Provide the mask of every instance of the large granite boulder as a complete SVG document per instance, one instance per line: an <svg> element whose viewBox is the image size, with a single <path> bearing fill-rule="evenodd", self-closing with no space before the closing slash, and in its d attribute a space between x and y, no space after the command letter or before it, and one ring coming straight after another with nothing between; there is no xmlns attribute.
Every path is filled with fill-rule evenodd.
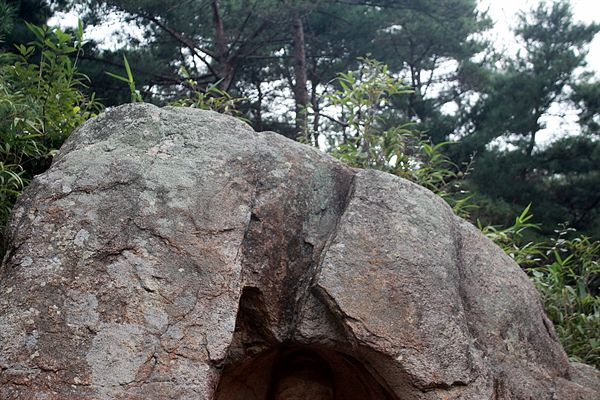
<svg viewBox="0 0 600 400"><path fill-rule="evenodd" d="M49 171L37 177L17 204L10 223L8 250L0 271L0 399L215 399L219 400L364 399L599 399L600 376L594 368L569 363L531 283L515 263L471 225L455 216L444 202L423 187L384 173L350 168L312 148L271 133L257 133L238 120L211 112L128 104L109 111L83 125L64 145Z"/></svg>

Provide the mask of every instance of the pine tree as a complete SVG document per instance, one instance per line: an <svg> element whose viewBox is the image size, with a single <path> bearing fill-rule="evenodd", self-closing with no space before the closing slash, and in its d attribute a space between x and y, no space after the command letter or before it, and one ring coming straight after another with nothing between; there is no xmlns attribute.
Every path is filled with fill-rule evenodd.
<svg viewBox="0 0 600 400"><path fill-rule="evenodd" d="M534 212L543 222L547 233L561 222L567 222L580 229L592 229L598 210L598 191L590 188L600 186L598 164L591 161L597 157L594 143L575 132L564 132L567 137L544 147L539 147L538 138L552 107L567 107L575 98L570 94L580 81L577 68L585 66L586 48L600 28L597 24L575 23L569 2L562 1L551 4L542 3L530 13L521 15L515 32L522 48L515 57L504 60L500 69L492 70L485 79L480 100L471 111L469 118L471 128L461 144L462 157L475 151L477 157L471 181L475 192L480 193L486 206L482 211L482 217L492 223L505 223L519 210L533 202ZM584 91L580 88L580 106L587 107ZM505 147L493 149L492 143L501 144Z"/></svg>

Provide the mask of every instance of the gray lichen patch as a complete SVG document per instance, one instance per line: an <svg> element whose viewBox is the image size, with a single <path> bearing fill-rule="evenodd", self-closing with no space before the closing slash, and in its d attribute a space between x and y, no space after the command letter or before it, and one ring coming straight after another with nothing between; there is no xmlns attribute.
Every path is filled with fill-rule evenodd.
<svg viewBox="0 0 600 400"><path fill-rule="evenodd" d="M76 328L93 327L99 322L99 315L97 310L98 304L97 297L92 293L87 293L76 290L70 290L65 300L64 307L66 311L66 320L67 326L71 326Z"/></svg>
<svg viewBox="0 0 600 400"><path fill-rule="evenodd" d="M103 324L99 329L92 342L91 347L86 356L87 363L91 366L91 384L102 388L104 393L118 392L122 386L134 383L138 370L156 351L158 347L158 339L149 333L142 326L130 324L116 324Z"/></svg>
<svg viewBox="0 0 600 400"><path fill-rule="evenodd" d="M88 239L90 235L88 231L84 229L80 229L77 233L74 239L74 244L79 247L82 247Z"/></svg>

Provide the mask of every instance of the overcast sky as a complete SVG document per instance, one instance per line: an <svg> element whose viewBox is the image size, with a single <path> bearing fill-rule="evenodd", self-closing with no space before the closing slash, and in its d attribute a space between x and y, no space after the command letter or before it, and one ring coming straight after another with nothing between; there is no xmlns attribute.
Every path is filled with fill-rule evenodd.
<svg viewBox="0 0 600 400"><path fill-rule="evenodd" d="M527 11L538 6L541 0L480 0L479 10L488 10L491 17L495 22L494 28L490 34L494 41L495 45L498 49L514 50L514 37L511 32L511 28L517 23L516 17L520 11ZM570 108L564 108L555 104L550 110L550 114L541 118L547 127L541 130L536 137L537 144L542 146L562 136L576 134L579 130L577 110ZM589 23L593 22L600 23L600 0L571 0L575 20ZM600 77L600 34L597 34L594 40L590 45L587 60L589 66L585 69L594 71L597 77Z"/></svg>
<svg viewBox="0 0 600 400"><path fill-rule="evenodd" d="M488 11L495 24L494 29L489 33L498 48L511 49L513 44L511 29L516 23L516 17L520 11L526 11L537 6L541 0L479 0L479 9ZM110 19L104 26L86 28L86 37L97 41L109 47L113 47L118 43L118 39L114 37L114 33L122 32L123 28L118 15ZM595 22L600 23L600 0L571 0L575 19L586 23ZM589 69L594 70L600 77L600 35L597 35L590 47L588 58ZM57 15L50 20L50 25L57 24L63 26L76 26L78 17L75 13Z"/></svg>
<svg viewBox="0 0 600 400"><path fill-rule="evenodd" d="M505 50L509 52L514 52L516 48L514 38L511 30L517 22L517 15L522 11L527 11L537 6L542 0L479 0L479 10L486 10L495 23L493 30L488 33L493 40L495 47L499 50ZM578 118L576 109L562 109L557 106L550 110L551 115L543 117L547 126L538 135L538 144L548 143L557 137L575 133L579 130L577 123ZM112 34L123 32L123 26L120 21L120 15L115 15L103 26L86 28L86 38L95 40L107 47L118 47L119 39ZM600 0L571 0L575 20L588 23L595 22L600 23ZM600 78L600 33L590 45L587 59L588 65L587 69L595 72L596 76ZM49 21L49 25L76 26L78 17L76 13L58 14Z"/></svg>
<svg viewBox="0 0 600 400"><path fill-rule="evenodd" d="M513 36L511 32L511 27L514 27L517 21L516 17L520 11L527 11L537 6L542 1L536 0L480 0L479 10L489 10L489 14L495 22L495 26L491 34L496 44L500 48L510 48ZM600 23L600 0L571 0L575 20L589 23L593 22ZM600 34L595 36L595 39L590 46L590 51L588 55L588 69L594 70L599 77L600 75Z"/></svg>

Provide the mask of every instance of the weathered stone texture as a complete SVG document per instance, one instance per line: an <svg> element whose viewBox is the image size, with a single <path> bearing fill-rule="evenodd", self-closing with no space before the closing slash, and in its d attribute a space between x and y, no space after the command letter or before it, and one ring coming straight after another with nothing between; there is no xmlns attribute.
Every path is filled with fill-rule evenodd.
<svg viewBox="0 0 600 400"><path fill-rule="evenodd" d="M469 224L455 216L443 200L415 184L384 173L351 169L314 149L285 139L274 133L257 133L233 118L206 111L137 105L117 107L88 122L71 136L49 170L36 178L15 207L9 229L9 248L0 271L0 399L173 399L266 400L295 399L303 393L326 399L490 399L599 399L600 376L595 369L568 361L541 306L536 290L516 264Z"/></svg>

